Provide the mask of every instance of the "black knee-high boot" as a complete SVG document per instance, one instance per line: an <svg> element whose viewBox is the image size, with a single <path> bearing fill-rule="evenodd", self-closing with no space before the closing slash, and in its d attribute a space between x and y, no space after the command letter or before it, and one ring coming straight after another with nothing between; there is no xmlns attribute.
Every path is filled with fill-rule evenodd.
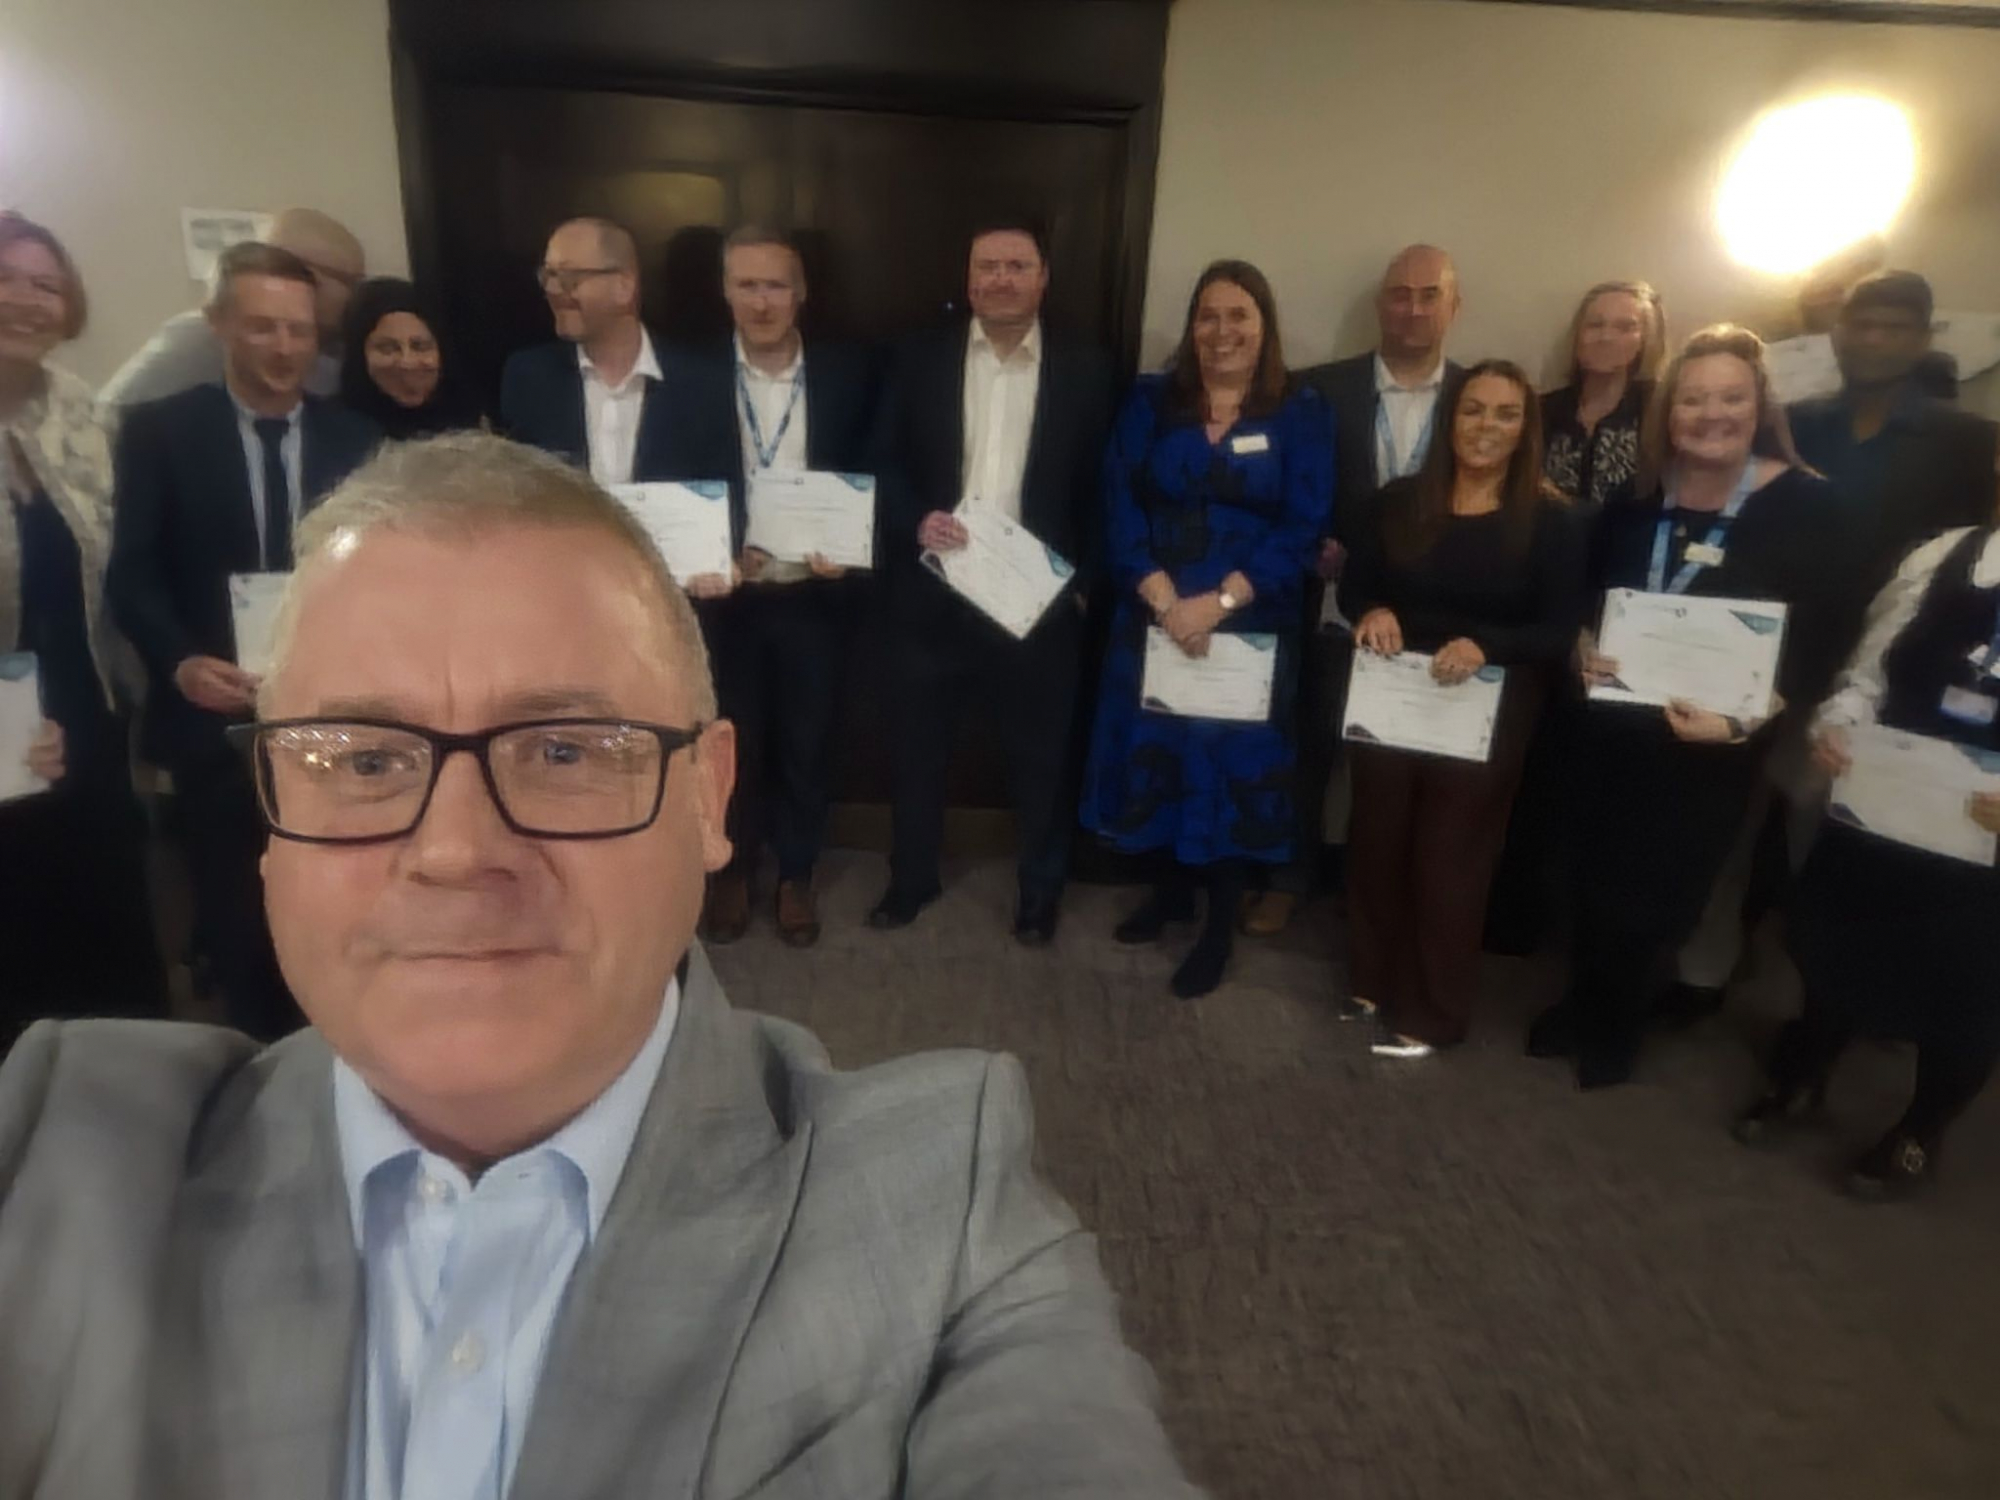
<svg viewBox="0 0 2000 1500"><path fill-rule="evenodd" d="M1174 993L1181 998L1195 998L1213 991L1219 983L1232 952L1235 918L1248 880L1247 862L1234 858L1210 864L1207 874L1207 906L1203 927L1196 942L1170 981Z"/></svg>

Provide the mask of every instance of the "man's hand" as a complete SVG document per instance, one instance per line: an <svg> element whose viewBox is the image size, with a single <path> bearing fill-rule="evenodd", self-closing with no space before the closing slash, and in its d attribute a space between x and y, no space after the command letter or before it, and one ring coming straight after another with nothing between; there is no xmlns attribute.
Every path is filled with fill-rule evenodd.
<svg viewBox="0 0 2000 1500"><path fill-rule="evenodd" d="M53 783L62 779L66 771L64 734L59 724L45 720L29 747L25 763L31 772L45 781Z"/></svg>
<svg viewBox="0 0 2000 1500"><path fill-rule="evenodd" d="M732 574L707 573L693 576L686 581L684 591L690 598L706 600L724 597L732 592L736 579L740 574L739 570L732 569Z"/></svg>
<svg viewBox="0 0 2000 1500"><path fill-rule="evenodd" d="M1846 730L1835 726L1822 730L1814 739L1812 748L1813 762L1830 777L1838 778L1851 769L1852 759Z"/></svg>
<svg viewBox="0 0 2000 1500"><path fill-rule="evenodd" d="M1979 827L1988 832L2000 834L2000 793L1974 793L1970 800L1968 811L1971 818Z"/></svg>
<svg viewBox="0 0 2000 1500"><path fill-rule="evenodd" d="M1433 656L1432 677L1441 684L1454 685L1464 682L1486 664L1486 658L1482 649L1469 638L1458 638L1450 641Z"/></svg>
<svg viewBox="0 0 2000 1500"><path fill-rule="evenodd" d="M247 712L252 708L259 679L232 663L216 657L199 655L184 658L174 670L174 685L188 701L203 709L222 714L237 714Z"/></svg>
<svg viewBox="0 0 2000 1500"><path fill-rule="evenodd" d="M969 535L964 526L949 512L933 511L925 516L919 527L918 540L922 549L933 552L943 552L961 549L969 543Z"/></svg>
<svg viewBox="0 0 2000 1500"><path fill-rule="evenodd" d="M760 579L765 568L771 560L770 554L760 549L746 546L740 555L737 566L741 576L745 581L754 582Z"/></svg>
<svg viewBox="0 0 2000 1500"><path fill-rule="evenodd" d="M1675 737L1686 743L1716 744L1730 743L1738 737L1730 722L1725 716L1698 707L1684 700L1676 699L1667 703L1665 711L1667 722Z"/></svg>
<svg viewBox="0 0 2000 1500"><path fill-rule="evenodd" d="M1399 620L1392 610L1379 606L1369 610L1357 624L1355 634L1356 643L1363 649L1382 656L1394 656L1401 653L1404 642Z"/></svg>

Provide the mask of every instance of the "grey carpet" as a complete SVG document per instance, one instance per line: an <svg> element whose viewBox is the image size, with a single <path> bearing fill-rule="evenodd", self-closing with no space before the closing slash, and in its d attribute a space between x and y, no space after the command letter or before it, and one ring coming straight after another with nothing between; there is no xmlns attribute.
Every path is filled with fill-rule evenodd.
<svg viewBox="0 0 2000 1500"><path fill-rule="evenodd" d="M712 954L736 1003L791 1017L815 1029L844 1067L939 1045L1004 1048L1023 1058L1036 1090L1042 1164L1096 1233L1132 1339L1159 1372L1165 1418L1190 1472L1220 1497L1295 1500L1359 1497L1814 1497L1818 1500L2000 1497L2000 1107L1989 1093L1952 1139L1941 1192L1914 1205L1861 1206L1830 1190L1837 1164L1893 1121L1907 1087L1908 1058L1874 1047L1850 1057L1835 1082L1829 1127L1762 1154L1735 1145L1723 1125L1756 1080L1752 1055L1789 1003L1781 982L1753 982L1721 1016L1653 1046L1633 1086L1581 1096L1560 1067L1521 1056L1521 1030L1557 980L1548 967L1496 960L1475 1041L1451 1055L1412 1064L1373 1060L1364 1027L1337 1024L1328 1002L1341 980L1338 907L1316 902L1280 940L1240 943L1230 980L1200 1003L1175 1002L1164 985L1179 948L1121 950L1107 936L1134 893L1100 886L1073 891L1055 949L1031 954L1009 940L1011 872L996 862L948 871L948 895L905 932L880 935L861 926L885 876L878 857L836 853L823 864L825 939L803 954L778 943L763 905L750 937Z"/></svg>

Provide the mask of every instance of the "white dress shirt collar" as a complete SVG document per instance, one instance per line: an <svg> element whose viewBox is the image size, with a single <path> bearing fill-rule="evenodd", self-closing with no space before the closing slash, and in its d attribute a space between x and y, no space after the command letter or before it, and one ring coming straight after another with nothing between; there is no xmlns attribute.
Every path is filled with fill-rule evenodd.
<svg viewBox="0 0 2000 1500"><path fill-rule="evenodd" d="M750 360L740 333L734 336L735 359L750 379L762 379L775 383L789 383L797 377L804 358L803 338L799 339L795 347L792 360L778 372L772 373L764 371Z"/></svg>
<svg viewBox="0 0 2000 1500"><path fill-rule="evenodd" d="M662 373L648 329L642 325L640 329L640 344L638 356L632 368L623 379L614 384L607 379L590 357L584 344L580 342L576 345L580 371L586 380L594 381L614 394L621 394L630 390L634 382L643 378L661 379Z"/></svg>
<svg viewBox="0 0 2000 1500"><path fill-rule="evenodd" d="M1435 392L1441 388L1448 362L1442 352L1430 372L1414 384L1407 385L1397 381L1379 351L1374 356L1375 388L1378 394L1396 391L1408 393Z"/></svg>
<svg viewBox="0 0 2000 1500"><path fill-rule="evenodd" d="M1042 350L1042 326L1038 318L1030 327L1015 350L1002 363L1027 362L1039 363ZM1001 359L998 349L979 317L970 319L969 351L983 350L997 360Z"/></svg>
<svg viewBox="0 0 2000 1500"><path fill-rule="evenodd" d="M669 985L652 1032L621 1074L594 1100L550 1138L517 1154L515 1160L549 1152L570 1164L582 1178L587 1196L587 1220L591 1236L598 1232L620 1179L675 1030L680 1006L680 989L677 977ZM334 1109L344 1177L357 1248L366 1249L367 1183L382 1168L425 1151L386 1104L343 1059L336 1058L333 1070Z"/></svg>

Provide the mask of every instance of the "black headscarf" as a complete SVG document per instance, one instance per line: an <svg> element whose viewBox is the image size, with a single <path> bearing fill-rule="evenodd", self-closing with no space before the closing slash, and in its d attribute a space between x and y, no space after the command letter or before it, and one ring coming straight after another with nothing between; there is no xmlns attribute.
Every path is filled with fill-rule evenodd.
<svg viewBox="0 0 2000 1500"><path fill-rule="evenodd" d="M478 412L462 393L450 353L445 344L441 320L408 281L398 278L371 278L355 288L342 321L343 353L339 392L344 405L374 421L391 440L405 440L478 424ZM366 347L369 338L385 317L400 311L422 319L440 346L440 379L428 402L417 408L405 407L382 390L368 373Z"/></svg>

